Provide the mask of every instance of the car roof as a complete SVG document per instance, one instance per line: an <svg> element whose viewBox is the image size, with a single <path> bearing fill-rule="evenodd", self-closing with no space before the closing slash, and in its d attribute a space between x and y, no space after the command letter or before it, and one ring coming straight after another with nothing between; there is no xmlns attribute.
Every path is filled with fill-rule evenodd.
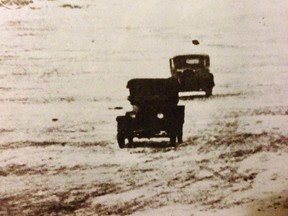
<svg viewBox="0 0 288 216"><path fill-rule="evenodd" d="M204 58L209 58L209 55L207 54L185 54L183 55L178 55L173 57L172 59L179 58L201 58L206 57Z"/></svg>
<svg viewBox="0 0 288 216"><path fill-rule="evenodd" d="M177 104L179 99L178 98L178 94L179 88L177 80L176 80L172 78L165 78L167 79L161 78L146 78L142 79L135 79L129 80L127 84L127 89L128 87L130 92L129 101L133 104L151 104L156 103L161 104L165 106L166 103L170 103Z"/></svg>
<svg viewBox="0 0 288 216"><path fill-rule="evenodd" d="M172 78L136 78L129 80L127 84L127 88L139 87L142 86L145 88L154 88L159 89L159 87L171 87L171 84L175 84L172 82L174 81L170 79Z"/></svg>

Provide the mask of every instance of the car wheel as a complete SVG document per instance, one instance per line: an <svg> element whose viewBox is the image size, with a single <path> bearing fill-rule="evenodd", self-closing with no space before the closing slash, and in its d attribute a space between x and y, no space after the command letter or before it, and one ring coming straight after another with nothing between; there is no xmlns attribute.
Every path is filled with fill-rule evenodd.
<svg viewBox="0 0 288 216"><path fill-rule="evenodd" d="M119 147L120 149L121 147L121 149L125 147L125 138L124 134L120 133L118 133L117 136L117 140Z"/></svg>
<svg viewBox="0 0 288 216"><path fill-rule="evenodd" d="M133 144L133 137L130 137L128 138L129 144Z"/></svg>
<svg viewBox="0 0 288 216"><path fill-rule="evenodd" d="M212 95L212 87L208 87L210 88L207 88L205 92L207 98L208 97Z"/></svg>
<svg viewBox="0 0 288 216"><path fill-rule="evenodd" d="M179 125L177 129L177 141L178 143L182 143L183 141L183 124L179 124Z"/></svg>
<svg viewBox="0 0 288 216"><path fill-rule="evenodd" d="M180 128L177 134L177 139L178 143L182 143L183 141L183 130L181 126L181 130Z"/></svg>
<svg viewBox="0 0 288 216"><path fill-rule="evenodd" d="M174 146L176 146L176 136L175 135L171 135L170 138L170 144Z"/></svg>
<svg viewBox="0 0 288 216"><path fill-rule="evenodd" d="M132 137L128 137L128 147L133 147L133 137L131 136Z"/></svg>

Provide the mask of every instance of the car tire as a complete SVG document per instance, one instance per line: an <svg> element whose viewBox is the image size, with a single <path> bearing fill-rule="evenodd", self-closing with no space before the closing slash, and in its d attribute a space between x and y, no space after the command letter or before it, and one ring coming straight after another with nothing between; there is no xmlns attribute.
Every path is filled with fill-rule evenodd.
<svg viewBox="0 0 288 216"><path fill-rule="evenodd" d="M128 138L128 140L129 144L133 144L133 137L132 136Z"/></svg>
<svg viewBox="0 0 288 216"><path fill-rule="evenodd" d="M117 136L117 140L119 147L120 149L121 147L121 149L125 147L125 137L123 133L118 133Z"/></svg>
<svg viewBox="0 0 288 216"><path fill-rule="evenodd" d="M210 87L206 89L205 92L206 97L208 97L212 95L212 89L214 88Z"/></svg>
<svg viewBox="0 0 288 216"><path fill-rule="evenodd" d="M133 147L133 136L129 136L131 137L128 137L128 147Z"/></svg>
<svg viewBox="0 0 288 216"><path fill-rule="evenodd" d="M182 143L183 141L183 128L181 128L184 126L181 126L181 127L178 131L177 136L177 140L178 144Z"/></svg>
<svg viewBox="0 0 288 216"><path fill-rule="evenodd" d="M176 136L175 135L171 135L170 138L170 143L172 146L176 146Z"/></svg>
<svg viewBox="0 0 288 216"><path fill-rule="evenodd" d="M181 132L180 134L180 131L177 135L177 141L178 143L182 143L183 141L183 133Z"/></svg>

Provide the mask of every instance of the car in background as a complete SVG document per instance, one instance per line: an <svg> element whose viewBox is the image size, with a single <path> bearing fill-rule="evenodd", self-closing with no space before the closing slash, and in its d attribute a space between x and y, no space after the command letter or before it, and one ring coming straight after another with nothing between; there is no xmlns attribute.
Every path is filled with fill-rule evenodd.
<svg viewBox="0 0 288 216"><path fill-rule="evenodd" d="M199 91L204 91L206 96L208 97L212 95L213 88L215 85L214 81L214 77L209 68L210 66L210 59L209 55L197 54L191 54L187 55L179 55L174 57L170 59L170 66L171 76L176 79L177 79L180 84L180 92Z"/></svg>

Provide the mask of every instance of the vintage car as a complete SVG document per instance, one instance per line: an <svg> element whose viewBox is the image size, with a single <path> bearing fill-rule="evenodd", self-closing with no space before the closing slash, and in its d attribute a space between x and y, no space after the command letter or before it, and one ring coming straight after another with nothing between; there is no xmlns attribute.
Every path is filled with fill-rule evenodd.
<svg viewBox="0 0 288 216"><path fill-rule="evenodd" d="M170 68L172 77L178 80L180 84L180 92L197 91L205 91L206 96L211 96L213 88L215 84L214 81L214 77L212 73L210 73L209 69L210 63L210 59L208 55L192 54L188 55L179 55L174 57L170 59Z"/></svg>
<svg viewBox="0 0 288 216"><path fill-rule="evenodd" d="M117 123L117 140L120 148L124 148L127 144L132 146L134 137L141 138L166 137L170 138L170 144L176 146L176 137L178 143L182 143L184 116L184 106L177 105L179 98L178 99L179 85L175 79L169 78L167 79L133 79L128 82L127 87L129 89L130 95L128 99L133 107L133 110L125 113L125 115L116 117ZM128 143L124 142L128 139Z"/></svg>

